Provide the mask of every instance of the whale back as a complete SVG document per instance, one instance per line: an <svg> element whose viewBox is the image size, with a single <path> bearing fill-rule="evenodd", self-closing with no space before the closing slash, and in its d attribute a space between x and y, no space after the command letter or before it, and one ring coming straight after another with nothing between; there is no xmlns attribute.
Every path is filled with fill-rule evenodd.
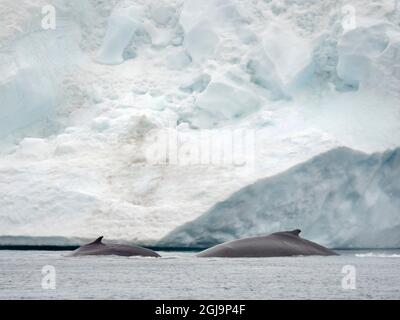
<svg viewBox="0 0 400 320"><path fill-rule="evenodd" d="M76 250L70 255L75 256L100 255L107 255L130 256L142 256L161 257L157 253L149 249L144 248L136 246L124 245L115 244L111 245L104 244L102 241L103 239L103 235L92 242L82 246Z"/></svg>
<svg viewBox="0 0 400 320"><path fill-rule="evenodd" d="M300 237L301 230L299 229L294 229L296 230L289 231L285 231L273 233L270 235L279 235L286 236L284 235L295 236ZM269 234L268 236L270 236Z"/></svg>
<svg viewBox="0 0 400 320"><path fill-rule="evenodd" d="M296 229L291 231L286 231L274 233L266 236L247 238L228 242L215 246L198 254L199 257L274 257L291 256L328 255L336 255L335 252L313 242L307 240L300 237L301 229Z"/></svg>

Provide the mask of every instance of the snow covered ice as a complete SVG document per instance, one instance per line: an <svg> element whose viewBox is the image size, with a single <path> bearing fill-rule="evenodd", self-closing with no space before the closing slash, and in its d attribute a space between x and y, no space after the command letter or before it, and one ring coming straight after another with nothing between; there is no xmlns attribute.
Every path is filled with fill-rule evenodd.
<svg viewBox="0 0 400 320"><path fill-rule="evenodd" d="M391 247L399 245L399 208L398 150L400 139L400 12L398 0L373 1L293 0L223 0L120 0L20 0L1 0L0 8L0 243L19 241L69 241L74 238L94 238L100 234L110 239L155 244L169 235L171 241L190 244L200 241L214 242L240 236L268 232L298 223L308 238L328 245L346 247ZM248 153L242 165L196 161L206 149L194 146L199 135L215 137L220 131L245 132L255 134L253 153ZM208 222L210 218L217 226L228 211L219 213L213 209L216 204L248 190L255 183L282 191L273 195L275 202L266 204L264 195L249 206L245 216L232 209L229 215L230 226L216 231ZM189 161L156 161L158 146L167 144L171 153L170 137L178 137L173 146L178 154ZM56 8L56 29L44 30L41 24L45 4ZM192 221L197 230L172 232ZM376 168L379 177L370 184L368 178ZM305 205L317 197L320 207ZM335 176L324 180L324 167ZM212 155L224 147L214 143ZM311 173L303 178L299 168ZM379 164L391 155L394 160ZM302 182L311 187L307 194Z"/></svg>

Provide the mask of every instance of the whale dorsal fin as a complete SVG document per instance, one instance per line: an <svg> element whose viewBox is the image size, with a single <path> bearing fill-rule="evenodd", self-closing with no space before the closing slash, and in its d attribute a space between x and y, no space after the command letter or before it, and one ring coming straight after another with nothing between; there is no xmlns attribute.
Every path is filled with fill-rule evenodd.
<svg viewBox="0 0 400 320"><path fill-rule="evenodd" d="M91 243L94 244L101 244L102 242L103 236L101 236L98 238L93 242Z"/></svg>
<svg viewBox="0 0 400 320"><path fill-rule="evenodd" d="M301 230L300 229L296 229L292 231L290 231L288 232L294 235L299 236L299 235L301 232Z"/></svg>

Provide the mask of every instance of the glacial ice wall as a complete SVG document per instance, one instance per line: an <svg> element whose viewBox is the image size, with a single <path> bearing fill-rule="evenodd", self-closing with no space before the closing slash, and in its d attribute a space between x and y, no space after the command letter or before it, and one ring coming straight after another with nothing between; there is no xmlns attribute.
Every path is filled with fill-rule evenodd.
<svg viewBox="0 0 400 320"><path fill-rule="evenodd" d="M61 124L64 112L68 114L70 109L79 107L69 105L68 88L71 77L75 78L79 72L73 68L85 62L85 58L79 45L82 37L82 31L76 16L79 11L87 9L81 2L75 1L63 2L59 0L57 28L53 30L47 30L42 28L42 8L46 8L47 3L42 1L32 2L26 0L21 2L3 1L0 5L0 14L2 18L0 40L0 66L1 70L0 89L0 99L1 103L0 116L0 136L2 140L12 137L19 139L27 134L48 135L56 131ZM88 17L90 13L86 15L83 12L82 16Z"/></svg>
<svg viewBox="0 0 400 320"><path fill-rule="evenodd" d="M101 234L110 239L150 243L156 242L178 227L199 217L216 203L255 181L278 174L323 152L341 146L372 153L397 148L400 141L400 26L399 1L329 0L203 0L1 0L0 9L0 236L82 238L95 237ZM226 133L231 133L237 149L247 150L239 162L213 161L213 155L225 154L224 145L218 139ZM56 29L47 30L42 28L43 6L53 5L56 13ZM242 149L240 133L256 137ZM204 149L200 136L207 136Z"/></svg>
<svg viewBox="0 0 400 320"><path fill-rule="evenodd" d="M245 237L263 235L282 230L289 230L300 228L304 237L330 247L339 248L399 248L400 241L400 149L370 155L345 148L339 148L327 152L275 176L263 179L234 193L230 197L214 206L202 216L170 233L161 243L179 246L208 246L227 241Z"/></svg>

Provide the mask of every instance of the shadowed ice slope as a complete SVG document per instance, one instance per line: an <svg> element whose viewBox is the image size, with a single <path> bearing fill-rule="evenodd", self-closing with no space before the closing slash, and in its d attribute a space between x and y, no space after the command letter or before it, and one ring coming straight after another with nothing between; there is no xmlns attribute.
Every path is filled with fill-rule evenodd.
<svg viewBox="0 0 400 320"><path fill-rule="evenodd" d="M263 179L238 191L224 201L217 204L199 218L175 230L163 239L162 243L185 245L209 245L242 237L265 234L275 231L292 229L297 227L302 229L306 238L331 247L355 248L400 247L400 149L369 155L346 148L338 148L318 156L285 172L270 178Z"/></svg>

